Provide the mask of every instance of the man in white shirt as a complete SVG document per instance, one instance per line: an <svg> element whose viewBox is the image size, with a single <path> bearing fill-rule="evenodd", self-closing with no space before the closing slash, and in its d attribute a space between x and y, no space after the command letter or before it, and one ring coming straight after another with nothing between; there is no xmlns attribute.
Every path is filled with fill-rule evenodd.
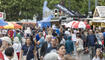
<svg viewBox="0 0 105 60"><path fill-rule="evenodd" d="M76 41L76 35L73 31L72 33L72 39L74 46L74 55L76 55L76 45L75 47Z"/></svg>
<svg viewBox="0 0 105 60"><path fill-rule="evenodd" d="M32 33L30 27L27 27L27 31L26 29L24 32L26 38L28 34L30 36Z"/></svg>

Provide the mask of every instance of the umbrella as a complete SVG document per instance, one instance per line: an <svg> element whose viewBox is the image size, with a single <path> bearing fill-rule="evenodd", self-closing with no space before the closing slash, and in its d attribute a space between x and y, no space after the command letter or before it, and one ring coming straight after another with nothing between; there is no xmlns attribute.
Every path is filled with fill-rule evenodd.
<svg viewBox="0 0 105 60"><path fill-rule="evenodd" d="M2 27L4 27L4 29L14 29L14 25L12 23L8 22L8 25Z"/></svg>
<svg viewBox="0 0 105 60"><path fill-rule="evenodd" d="M3 29L3 26L0 26L0 29Z"/></svg>
<svg viewBox="0 0 105 60"><path fill-rule="evenodd" d="M22 27L22 26L18 24L11 22L13 23L9 22L8 21L8 25L4 26L3 25L4 29L21 29Z"/></svg>
<svg viewBox="0 0 105 60"><path fill-rule="evenodd" d="M0 26L4 26L9 24L4 21L4 20L0 20Z"/></svg>
<svg viewBox="0 0 105 60"><path fill-rule="evenodd" d="M72 25L72 28L78 28L79 22L75 23Z"/></svg>
<svg viewBox="0 0 105 60"><path fill-rule="evenodd" d="M73 24L77 23L79 21L71 21L73 22L69 22L67 25L67 27L70 27L71 28Z"/></svg>
<svg viewBox="0 0 105 60"><path fill-rule="evenodd" d="M90 25L85 23L86 22L79 21L81 22L74 23L72 26L72 28L83 28L86 29L84 28L90 29Z"/></svg>
<svg viewBox="0 0 105 60"><path fill-rule="evenodd" d="M15 23L11 23L14 25L14 29L21 29L23 27L20 25Z"/></svg>

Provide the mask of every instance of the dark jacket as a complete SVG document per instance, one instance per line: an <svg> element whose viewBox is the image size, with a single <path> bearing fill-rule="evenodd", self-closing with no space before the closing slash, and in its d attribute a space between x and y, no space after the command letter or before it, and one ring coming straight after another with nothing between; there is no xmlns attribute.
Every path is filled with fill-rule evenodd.
<svg viewBox="0 0 105 60"><path fill-rule="evenodd" d="M95 35L93 33L92 35L88 35L87 38L87 44L88 48L90 46L95 46L95 44L97 41L97 39Z"/></svg>
<svg viewBox="0 0 105 60"><path fill-rule="evenodd" d="M40 56L44 56L46 53L47 48L48 44L47 42L44 42L41 48L40 52Z"/></svg>
<svg viewBox="0 0 105 60"><path fill-rule="evenodd" d="M46 53L50 53L51 51L56 52L57 51L57 47L52 47L52 46L48 48Z"/></svg>
<svg viewBox="0 0 105 60"><path fill-rule="evenodd" d="M73 43L71 39L71 35L70 37L69 35L68 40L67 39L65 44L66 52L67 54L72 53L73 50L74 52L74 47Z"/></svg>

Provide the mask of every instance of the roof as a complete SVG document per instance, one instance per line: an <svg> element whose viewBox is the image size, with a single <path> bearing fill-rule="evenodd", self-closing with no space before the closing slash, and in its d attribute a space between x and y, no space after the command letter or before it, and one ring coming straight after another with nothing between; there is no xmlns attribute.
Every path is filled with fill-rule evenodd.
<svg viewBox="0 0 105 60"><path fill-rule="evenodd" d="M101 20L93 20L93 22L105 22L105 18L104 20L99 19Z"/></svg>
<svg viewBox="0 0 105 60"><path fill-rule="evenodd" d="M75 16L75 15L72 11L68 9L64 6L59 4L57 4L56 7L60 9L66 13L67 13L71 16Z"/></svg>
<svg viewBox="0 0 105 60"><path fill-rule="evenodd" d="M98 17L105 18L105 6L97 6L96 8L93 16L96 17Z"/></svg>

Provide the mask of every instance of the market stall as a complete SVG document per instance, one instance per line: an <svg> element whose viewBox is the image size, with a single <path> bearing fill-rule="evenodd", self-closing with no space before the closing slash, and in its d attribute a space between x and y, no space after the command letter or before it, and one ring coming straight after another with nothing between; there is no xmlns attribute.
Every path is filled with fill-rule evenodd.
<svg viewBox="0 0 105 60"><path fill-rule="evenodd" d="M98 27L105 27L105 6L97 6L94 12L93 16L92 25Z"/></svg>

